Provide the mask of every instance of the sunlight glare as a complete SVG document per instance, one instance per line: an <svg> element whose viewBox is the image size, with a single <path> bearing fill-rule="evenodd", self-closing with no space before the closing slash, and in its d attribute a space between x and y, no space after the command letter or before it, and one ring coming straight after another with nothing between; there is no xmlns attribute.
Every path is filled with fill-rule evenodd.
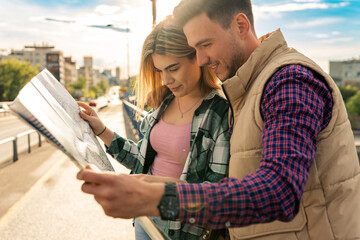
<svg viewBox="0 0 360 240"><path fill-rule="evenodd" d="M181 0L158 0L156 1L157 5L157 21L155 22L159 23L162 20L167 16L172 14L174 7L178 5L180 1Z"/></svg>

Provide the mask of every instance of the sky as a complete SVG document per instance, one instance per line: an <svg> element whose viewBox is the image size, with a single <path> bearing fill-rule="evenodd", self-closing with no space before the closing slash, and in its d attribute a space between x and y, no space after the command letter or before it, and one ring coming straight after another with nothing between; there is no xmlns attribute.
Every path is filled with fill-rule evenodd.
<svg viewBox="0 0 360 240"><path fill-rule="evenodd" d="M95 68L102 70L121 66L123 76L127 77L127 56L129 55L130 76L138 73L142 43L151 30L152 26L152 4L150 0L0 0L0 54L5 53L13 49L23 49L24 45L43 44L53 45L57 49L63 51L65 56L72 56L80 67L83 63L83 56L93 56ZM252 0L255 22L255 27L258 37L280 28L283 33L288 44L312 59L328 72L328 60L340 60L356 58L360 58L360 0ZM169 15L180 0L157 0L157 22ZM104 26L111 23L115 29L94 28L88 26L95 25ZM125 28L129 28L131 32L121 32ZM48 19L54 19L62 21L52 21Z"/></svg>

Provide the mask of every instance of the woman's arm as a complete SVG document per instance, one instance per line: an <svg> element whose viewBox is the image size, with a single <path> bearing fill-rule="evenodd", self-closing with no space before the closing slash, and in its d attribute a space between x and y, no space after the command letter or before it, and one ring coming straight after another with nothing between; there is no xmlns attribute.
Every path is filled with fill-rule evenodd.
<svg viewBox="0 0 360 240"><path fill-rule="evenodd" d="M167 177L157 176L145 174L133 174L131 176L143 181L145 181L151 183L158 183L173 182L186 183L186 181L181 180L177 178Z"/></svg>
<svg viewBox="0 0 360 240"><path fill-rule="evenodd" d="M221 101L217 103L215 112L217 112L217 116L213 115L212 119L208 119L208 121L216 121L211 125L216 126L213 134L215 142L208 160L208 169L205 177L206 181L211 182L216 182L222 179L228 175L228 171L230 156L230 140L228 118L228 106L225 101ZM218 109L225 109L227 110L218 111Z"/></svg>

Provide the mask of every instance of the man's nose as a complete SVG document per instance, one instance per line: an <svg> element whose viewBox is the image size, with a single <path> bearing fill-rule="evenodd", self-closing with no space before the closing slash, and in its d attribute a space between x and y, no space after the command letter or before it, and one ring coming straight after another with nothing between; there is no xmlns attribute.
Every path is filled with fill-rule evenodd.
<svg viewBox="0 0 360 240"><path fill-rule="evenodd" d="M209 63L209 57L205 53L201 51L197 51L196 54L197 58L197 62L199 66L203 66Z"/></svg>

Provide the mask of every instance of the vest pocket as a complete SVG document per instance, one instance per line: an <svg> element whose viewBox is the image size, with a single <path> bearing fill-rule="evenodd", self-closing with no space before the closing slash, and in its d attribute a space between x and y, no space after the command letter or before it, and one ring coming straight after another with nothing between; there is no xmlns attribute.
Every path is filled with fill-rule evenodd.
<svg viewBox="0 0 360 240"><path fill-rule="evenodd" d="M305 211L303 206L301 202L299 211L295 218L292 221L288 222L274 221L274 222L259 224L254 224L249 226L237 228L229 228L231 239L287 239L294 239L294 240L298 239L296 232L300 232L305 226L307 221L306 220Z"/></svg>

